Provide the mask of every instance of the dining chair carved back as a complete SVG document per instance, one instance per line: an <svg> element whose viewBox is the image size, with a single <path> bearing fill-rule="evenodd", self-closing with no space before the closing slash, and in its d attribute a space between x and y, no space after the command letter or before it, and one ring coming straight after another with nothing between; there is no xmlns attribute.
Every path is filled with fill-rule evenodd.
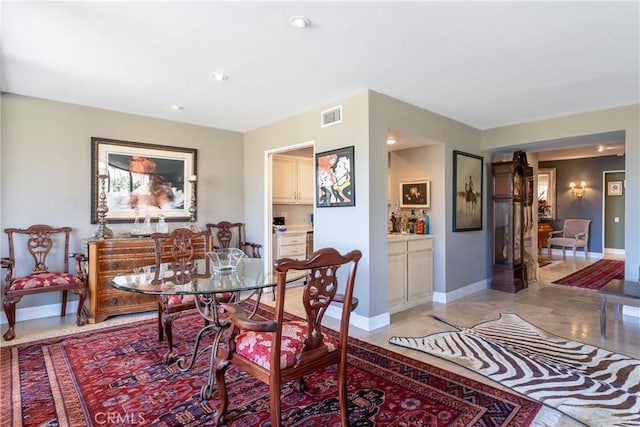
<svg viewBox="0 0 640 427"><path fill-rule="evenodd" d="M219 248L237 248L243 251L251 258L261 258L260 250L262 245L246 241L245 236L245 228L243 223L239 222L233 223L226 221L222 221L217 223L207 223L206 225L207 229L212 235L214 249Z"/></svg>
<svg viewBox="0 0 640 427"><path fill-rule="evenodd" d="M24 229L14 228L4 229L8 236L9 256L0 260L1 267L7 270L4 289L3 307L8 320L9 328L4 335L5 340L15 339L16 305L24 295L36 294L57 291L62 291L61 317L66 315L67 296L69 289L79 297L76 322L77 326L83 326L86 322L83 308L86 295L86 277L83 264L86 259L82 254L69 253L71 227L52 227L48 225L38 224ZM75 258L75 275L69 272L69 258ZM31 271L28 266L30 258L33 262Z"/></svg>
<svg viewBox="0 0 640 427"><path fill-rule="evenodd" d="M155 272L154 281L158 281L162 271L169 270L180 272L186 272L191 271L194 262L199 259L206 259L206 253L212 250L211 234L207 231L194 232L188 228L179 228L169 233L153 233L150 237L154 240L155 248ZM172 326L175 319L180 316L181 312L195 308L195 301L193 295L158 295L158 333L160 342L167 336L168 351L165 356L165 362L171 362L176 359L173 353L173 341Z"/></svg>
<svg viewBox="0 0 640 427"><path fill-rule="evenodd" d="M277 296L273 318L265 321L249 319L239 304L223 304L224 308L229 312L232 325L219 352L215 372L220 404L216 422L225 425L229 402L225 374L231 363L270 386L271 426L281 426L281 384L297 379L300 392L305 389L304 376L333 365L337 365L337 378L340 409L343 426L350 425L347 400L347 346L350 315L359 302L353 296L357 267L362 255L358 249L342 255L334 248L322 248L305 260L279 259L274 264L277 275ZM307 281L302 293L302 300L305 311L305 320L288 320L285 315L286 275L291 270L309 271ZM322 324L325 312L333 302L342 304L339 332L329 332ZM348 267L343 294L337 292L339 287L338 272L342 266Z"/></svg>

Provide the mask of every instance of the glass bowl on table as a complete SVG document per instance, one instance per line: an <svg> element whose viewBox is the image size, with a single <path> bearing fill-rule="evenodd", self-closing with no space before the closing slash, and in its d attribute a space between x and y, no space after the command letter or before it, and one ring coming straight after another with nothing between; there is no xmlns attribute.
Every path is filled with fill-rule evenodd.
<svg viewBox="0 0 640 427"><path fill-rule="evenodd" d="M214 273L230 273L235 272L241 259L246 257L246 255L242 250L235 248L221 248L207 253L206 255L210 263Z"/></svg>

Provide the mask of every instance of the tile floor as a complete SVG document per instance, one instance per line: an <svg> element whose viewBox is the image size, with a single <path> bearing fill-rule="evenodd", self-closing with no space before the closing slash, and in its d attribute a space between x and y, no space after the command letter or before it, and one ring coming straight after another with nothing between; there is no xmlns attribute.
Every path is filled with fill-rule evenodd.
<svg viewBox="0 0 640 427"><path fill-rule="evenodd" d="M599 296L597 291L549 284L555 280L598 260L592 257L588 260L578 256L574 261L570 254L564 262L561 256L553 254L553 263L538 270L538 281L529 284L528 288L515 294L486 289L448 304L430 303L393 315L389 326L367 332L354 327L350 327L350 334L355 337L423 361L499 387L500 385L488 381L481 376L451 363L420 352L391 345L387 341L392 335L420 336L451 329L450 327L432 318L431 315L436 315L461 326L471 326L484 321L497 319L502 312L516 313L531 323L551 333L607 349L640 359L640 318L622 315L622 321L614 325L613 315L608 316L607 335L606 340L601 340L599 328ZM2 345L15 344L40 338L55 333L63 333L76 330L74 316L69 315L64 318L56 317L20 322L16 326L16 339L9 343L3 341ZM82 330L95 329L145 318L155 318L155 312L129 316L117 316L99 324L85 326ZM294 314L301 314L302 308L293 301L299 301L300 288L290 288L286 298L293 300L287 309ZM572 426L580 424L565 416L561 416L553 421L537 425ZM328 326L333 328L337 323L329 319ZM265 302L270 303L271 298L267 297Z"/></svg>

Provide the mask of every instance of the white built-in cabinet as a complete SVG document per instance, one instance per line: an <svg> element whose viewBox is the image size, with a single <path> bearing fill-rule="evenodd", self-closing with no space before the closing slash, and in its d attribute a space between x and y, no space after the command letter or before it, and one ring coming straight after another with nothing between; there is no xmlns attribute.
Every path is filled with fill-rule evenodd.
<svg viewBox="0 0 640 427"><path fill-rule="evenodd" d="M306 245L307 231L303 232L298 232L276 233L273 236L273 249L274 259L287 258L297 259L301 260L306 258Z"/></svg>
<svg viewBox="0 0 640 427"><path fill-rule="evenodd" d="M433 288L433 241L431 237L406 240L400 238L390 238L388 245L388 308L390 314L398 312L423 304L432 300Z"/></svg>
<svg viewBox="0 0 640 427"><path fill-rule="evenodd" d="M314 196L313 188L314 180L314 176L313 159L309 158L298 157L282 155L274 155L272 159L273 168L272 191L272 202L275 204L313 204Z"/></svg>

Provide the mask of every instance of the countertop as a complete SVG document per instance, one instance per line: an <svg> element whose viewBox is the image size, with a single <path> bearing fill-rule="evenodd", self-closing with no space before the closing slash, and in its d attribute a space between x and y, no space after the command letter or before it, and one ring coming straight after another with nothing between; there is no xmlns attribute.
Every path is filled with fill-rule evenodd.
<svg viewBox="0 0 640 427"><path fill-rule="evenodd" d="M274 229L274 234L301 233L311 232L313 231L313 227L309 225L285 225L286 229L285 231L275 231Z"/></svg>
<svg viewBox="0 0 640 427"><path fill-rule="evenodd" d="M433 235L429 234L420 234L400 233L388 233L387 236L389 241L398 241L417 240L422 239L433 238Z"/></svg>

